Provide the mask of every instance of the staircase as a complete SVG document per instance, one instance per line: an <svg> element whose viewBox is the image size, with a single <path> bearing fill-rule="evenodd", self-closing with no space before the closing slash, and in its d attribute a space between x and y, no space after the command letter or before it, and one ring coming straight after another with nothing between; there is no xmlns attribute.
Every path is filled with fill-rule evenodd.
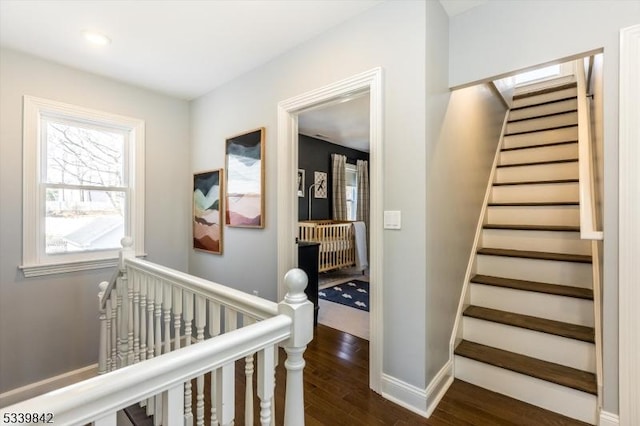
<svg viewBox="0 0 640 426"><path fill-rule="evenodd" d="M455 349L455 377L460 379L590 424L597 424L597 397L591 241L580 239L578 160L578 123L576 82L545 88L515 96L504 132L503 141L486 210L479 247L475 256L475 274L471 275L461 322L462 331Z"/></svg>

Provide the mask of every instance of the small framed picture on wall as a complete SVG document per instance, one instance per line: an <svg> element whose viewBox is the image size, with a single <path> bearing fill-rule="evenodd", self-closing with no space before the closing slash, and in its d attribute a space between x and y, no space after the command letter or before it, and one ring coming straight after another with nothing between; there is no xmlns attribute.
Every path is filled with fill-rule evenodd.
<svg viewBox="0 0 640 426"><path fill-rule="evenodd" d="M298 169L297 180L297 191L298 197L304 197L305 195L305 170L303 169Z"/></svg>
<svg viewBox="0 0 640 426"><path fill-rule="evenodd" d="M327 173L321 172L316 171L314 175L315 190L314 197L317 198L327 198Z"/></svg>

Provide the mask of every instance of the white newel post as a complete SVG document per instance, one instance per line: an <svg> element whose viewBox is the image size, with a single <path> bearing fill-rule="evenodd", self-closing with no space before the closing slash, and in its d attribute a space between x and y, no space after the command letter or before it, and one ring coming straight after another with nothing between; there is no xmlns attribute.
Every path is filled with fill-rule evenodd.
<svg viewBox="0 0 640 426"><path fill-rule="evenodd" d="M109 283L104 281L99 284L99 291L98 298L99 310L100 332L98 374L103 374L107 372L107 364L108 350L107 341L108 337L107 322L107 315L106 308L103 308L102 300Z"/></svg>
<svg viewBox="0 0 640 426"><path fill-rule="evenodd" d="M119 294L119 333L118 342L119 348L118 358L119 368L133 363L133 325L130 321L133 313L132 298L133 289L128 288L130 284L127 276L125 264L125 259L135 257L135 253L133 247L133 240L129 237L124 237L121 241L122 248L119 254L119 265L120 275L118 282L117 290Z"/></svg>
<svg viewBox="0 0 640 426"><path fill-rule="evenodd" d="M292 317L292 326L291 337L283 345L287 355L285 366L287 372L286 385L284 426L299 426L304 425L303 369L305 365L303 354L307 345L313 339L313 314L314 308L312 303L308 301L304 291L307 285L308 279L306 273L300 269L291 269L284 278L288 291L284 299L278 306L279 313Z"/></svg>

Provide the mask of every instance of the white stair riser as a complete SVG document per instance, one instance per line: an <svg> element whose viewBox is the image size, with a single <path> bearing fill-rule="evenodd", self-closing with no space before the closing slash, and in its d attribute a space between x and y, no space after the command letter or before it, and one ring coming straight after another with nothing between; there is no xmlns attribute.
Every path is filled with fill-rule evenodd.
<svg viewBox="0 0 640 426"><path fill-rule="evenodd" d="M477 274L524 280L566 285L584 288L592 288L592 265L587 263L565 262L488 255L477 255Z"/></svg>
<svg viewBox="0 0 640 426"><path fill-rule="evenodd" d="M482 236L482 247L508 249L536 251L587 255L591 255L591 245L589 240L581 240L579 232L536 231L526 230L484 229Z"/></svg>
<svg viewBox="0 0 640 426"><path fill-rule="evenodd" d="M592 424L597 424L597 399L594 395L521 374L456 355L454 362L455 377L459 379L511 397L578 420Z"/></svg>
<svg viewBox="0 0 640 426"><path fill-rule="evenodd" d="M521 166L503 167L497 168L495 182L499 183L508 182L545 181L548 180L573 179L577 179L579 175L578 168L578 161L573 162L545 164Z"/></svg>
<svg viewBox="0 0 640 426"><path fill-rule="evenodd" d="M569 88L567 89L559 90L552 92L540 95L532 96L514 100L512 104L512 108L518 108L531 105L534 105L546 102L577 96L577 88Z"/></svg>
<svg viewBox="0 0 640 426"><path fill-rule="evenodd" d="M546 161L550 161L568 159L578 159L578 144L576 143L568 144L556 145L522 149L510 151L502 151L500 155L499 165L506 165L527 162Z"/></svg>
<svg viewBox="0 0 640 426"><path fill-rule="evenodd" d="M471 305L506 311L584 326L593 327L594 323L593 316L593 302L589 300L513 289L487 285L471 283Z"/></svg>
<svg viewBox="0 0 640 426"><path fill-rule="evenodd" d="M487 223L492 224L516 224L539 225L556 225L579 226L579 206L487 206Z"/></svg>
<svg viewBox="0 0 640 426"><path fill-rule="evenodd" d="M529 108L511 111L509 116L509 120L517 120L531 118L545 115L558 113L577 109L577 100L576 98L570 99L542 105L529 107Z"/></svg>
<svg viewBox="0 0 640 426"><path fill-rule="evenodd" d="M578 121L577 112L566 112L561 114L544 117L527 119L521 121L511 122L507 123L506 134L525 132L536 131L557 127L572 125L577 125Z"/></svg>
<svg viewBox="0 0 640 426"><path fill-rule="evenodd" d="M560 142L575 141L578 139L578 135L577 126L551 130L546 130L538 132L507 136L504 137L503 148L507 149L536 145L543 145L556 143Z"/></svg>
<svg viewBox="0 0 640 426"><path fill-rule="evenodd" d="M503 324L470 317L463 317L463 335L465 340L528 356L585 371L595 373L596 367L594 344L551 334Z"/></svg>
<svg viewBox="0 0 640 426"><path fill-rule="evenodd" d="M579 186L576 181L575 183L534 184L522 185L493 186L490 201L495 203L518 202L579 202Z"/></svg>

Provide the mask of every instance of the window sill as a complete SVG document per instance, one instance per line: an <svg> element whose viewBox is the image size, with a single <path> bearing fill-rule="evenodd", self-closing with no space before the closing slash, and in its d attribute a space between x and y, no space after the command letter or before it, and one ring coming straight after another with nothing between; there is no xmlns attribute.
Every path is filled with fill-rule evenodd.
<svg viewBox="0 0 640 426"><path fill-rule="evenodd" d="M26 278L65 273L115 267L118 265L118 258L107 258L105 259L95 259L91 260L57 263L33 265L20 265L19 268L23 273Z"/></svg>

